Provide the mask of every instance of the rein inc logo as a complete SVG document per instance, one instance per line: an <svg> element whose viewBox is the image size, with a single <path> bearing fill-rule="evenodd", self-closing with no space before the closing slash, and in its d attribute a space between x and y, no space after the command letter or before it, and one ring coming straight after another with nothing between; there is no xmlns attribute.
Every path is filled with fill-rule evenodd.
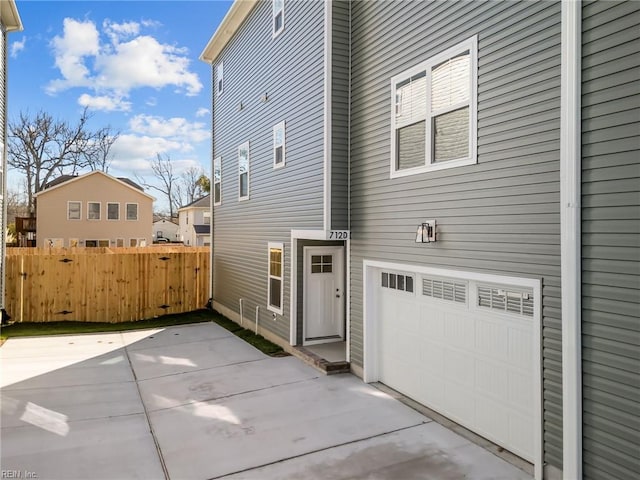
<svg viewBox="0 0 640 480"><path fill-rule="evenodd" d="M4 469L0 471L0 478L5 479L37 479L38 477L37 473L32 471L24 470L6 470Z"/></svg>

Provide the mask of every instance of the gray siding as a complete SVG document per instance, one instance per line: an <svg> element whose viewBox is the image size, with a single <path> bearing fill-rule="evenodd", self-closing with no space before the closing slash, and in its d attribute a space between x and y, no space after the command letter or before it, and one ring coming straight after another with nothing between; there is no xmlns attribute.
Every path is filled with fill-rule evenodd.
<svg viewBox="0 0 640 480"><path fill-rule="evenodd" d="M634 479L640 477L640 101L640 2L619 2L597 1L583 3L582 87L582 266L583 445L584 479Z"/></svg>
<svg viewBox="0 0 640 480"><path fill-rule="evenodd" d="M543 279L544 458L549 464L562 468L560 264L559 171L560 65L560 2L360 2L352 4L351 171L351 361L362 366L362 263L364 258ZM389 179L390 154L391 77L476 34L479 42L478 115L478 164L398 178ZM438 243L428 245L414 243L416 225L428 217L438 220Z"/></svg>
<svg viewBox="0 0 640 480"><path fill-rule="evenodd" d="M332 7L332 136L331 159L332 164L331 187L331 229L349 229L348 180L349 82L350 42L350 2L343 0L333 1Z"/></svg>
<svg viewBox="0 0 640 480"><path fill-rule="evenodd" d="M322 2L285 2L285 29L276 39L272 38L272 2L259 2L215 63L224 61L224 84L222 96L214 93L214 157L222 156L222 205L214 208L214 299L238 313L238 299L243 297L247 314L253 321L256 306L260 306L260 324L284 339L289 339L290 229L323 229L323 49L324 7ZM284 242L284 314L274 321L267 309L267 241ZM237 146L250 141L250 200L239 201ZM273 170L272 127L282 120L286 120L286 167ZM261 96L266 93L269 101L261 102Z"/></svg>

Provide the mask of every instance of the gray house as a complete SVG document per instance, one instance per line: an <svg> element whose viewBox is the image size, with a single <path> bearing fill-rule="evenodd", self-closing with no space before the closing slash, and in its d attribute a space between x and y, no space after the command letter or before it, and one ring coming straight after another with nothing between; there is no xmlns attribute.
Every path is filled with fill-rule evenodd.
<svg viewBox="0 0 640 480"><path fill-rule="evenodd" d="M536 478L637 478L640 473L640 108L640 3L631 1L560 2L302 1L236 1L200 57L213 68L214 205L213 298L215 309L239 322L258 322L261 333L286 348L321 355L337 345L353 372L368 382L382 382L530 462Z"/></svg>
<svg viewBox="0 0 640 480"><path fill-rule="evenodd" d="M8 80L7 75L8 53L8 33L22 30L23 26L14 0L1 0L0 5L0 121L0 263L0 307L4 312L5 290L5 257L7 222L7 209L5 199L7 182L5 174L7 170L7 153L6 149L7 131L7 88Z"/></svg>

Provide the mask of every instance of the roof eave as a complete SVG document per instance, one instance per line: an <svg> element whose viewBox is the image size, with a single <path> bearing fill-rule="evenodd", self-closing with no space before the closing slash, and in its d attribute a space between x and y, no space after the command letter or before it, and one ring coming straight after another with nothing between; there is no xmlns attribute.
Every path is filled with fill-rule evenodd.
<svg viewBox="0 0 640 480"><path fill-rule="evenodd" d="M235 0L234 2L201 54L199 59L208 64L213 64L224 48L233 37L251 11L258 2L258 0Z"/></svg>
<svg viewBox="0 0 640 480"><path fill-rule="evenodd" d="M2 24L6 27L6 32L22 31L23 27L16 4L15 5L15 0L9 0L0 2L1 5L0 16L2 20Z"/></svg>

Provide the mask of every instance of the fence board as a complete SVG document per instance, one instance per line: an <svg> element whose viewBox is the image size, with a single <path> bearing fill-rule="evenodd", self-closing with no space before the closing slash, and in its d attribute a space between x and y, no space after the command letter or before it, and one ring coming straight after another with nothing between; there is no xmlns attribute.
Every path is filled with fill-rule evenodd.
<svg viewBox="0 0 640 480"><path fill-rule="evenodd" d="M207 303L210 266L209 247L162 246L158 247L95 248L8 248L6 259L6 309L15 321L45 322L61 320L115 322L139 320L171 313L180 313L202 308Z"/></svg>

